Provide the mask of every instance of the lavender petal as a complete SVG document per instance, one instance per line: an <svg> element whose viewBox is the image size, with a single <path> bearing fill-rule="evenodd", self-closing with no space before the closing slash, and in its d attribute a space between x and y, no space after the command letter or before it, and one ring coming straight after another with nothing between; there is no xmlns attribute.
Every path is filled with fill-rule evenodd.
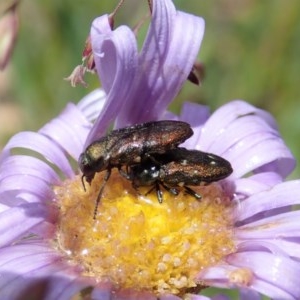
<svg viewBox="0 0 300 300"><path fill-rule="evenodd" d="M78 108L89 122L91 122L95 121L101 111L102 110L107 99L106 94L103 89L99 88L91 92L80 100L77 105ZM92 128L86 127L90 130ZM91 123L90 125L86 125L91 127Z"/></svg>
<svg viewBox="0 0 300 300"><path fill-rule="evenodd" d="M300 237L300 233L298 221L300 216L300 211L293 211L291 212L283 213L257 221L249 223L243 226L237 227L236 232L236 237L242 239L260 239L276 237L277 238Z"/></svg>
<svg viewBox="0 0 300 300"><path fill-rule="evenodd" d="M62 113L58 117L54 119L39 130L39 133L47 137L60 148L64 149L65 152L72 157L77 160L79 156L82 151L84 142L88 133L90 129L90 125L88 121L84 118L82 114L74 104L69 103Z"/></svg>
<svg viewBox="0 0 300 300"><path fill-rule="evenodd" d="M251 250L261 250L261 251L265 250L277 256L286 257L291 257L300 258L300 251L299 246L298 248L299 243L291 241L284 240L283 238L273 238L275 237L267 239L245 240L239 239L239 243L237 245L239 253L240 252Z"/></svg>
<svg viewBox="0 0 300 300"><path fill-rule="evenodd" d="M6 153L9 153L11 149L16 148L23 148L31 150L39 153L43 156L49 161L57 166L66 176L70 178L74 176L74 172L66 156L61 149L50 140L46 137L38 133L32 132L21 132L12 137L7 144L3 150L4 156L7 157Z"/></svg>
<svg viewBox="0 0 300 300"><path fill-rule="evenodd" d="M0 184L2 179L9 176L16 175L22 176L23 175L37 177L43 179L47 183L53 185L57 185L60 183L60 179L58 175L49 165L42 161L34 157L27 156L23 155L14 155L9 157L1 164L0 169Z"/></svg>
<svg viewBox="0 0 300 300"><path fill-rule="evenodd" d="M23 244L17 245L6 248L0 249L0 271L2 275L0 281L1 299L20 299L25 293L27 297L31 293L36 296L42 288L42 292L41 299L49 300L70 299L75 293L79 293L84 288L92 284L87 280L80 279L73 268L61 263L61 257L45 243L27 243Z"/></svg>
<svg viewBox="0 0 300 300"><path fill-rule="evenodd" d="M234 181L235 187L235 193L238 194L246 196L250 196L261 192L269 189L282 182L282 178L278 173L272 172L263 172L265 173L261 173L250 176L246 178L240 178Z"/></svg>
<svg viewBox="0 0 300 300"><path fill-rule="evenodd" d="M296 195L300 192L300 180L295 180L293 181L285 182L274 186L271 190L255 194L245 200L239 205L238 210L238 220L243 220L248 218L260 212L291 205L299 204L299 199L300 195Z"/></svg>
<svg viewBox="0 0 300 300"><path fill-rule="evenodd" d="M190 124L194 132L194 136L193 134L186 142L181 145L184 147L186 147L190 149L194 149L198 147L197 144L200 139L201 139L201 135L202 131L201 130L210 116L210 112L208 106L196 104L194 103L186 103L188 102L184 103L182 109L181 108L180 120L184 121Z"/></svg>
<svg viewBox="0 0 300 300"><path fill-rule="evenodd" d="M238 178L267 164L270 164L269 171L278 172L281 176L285 177L292 171L295 166L295 162L293 156L280 137L272 121L272 117L268 114L242 101L233 101L217 110L208 120L202 130L201 138L198 142L198 148L208 152L220 154L230 161L233 167L234 172L230 178Z"/></svg>
<svg viewBox="0 0 300 300"><path fill-rule="evenodd" d="M30 203L28 204L24 204L17 207L14 207L5 211L0 214L1 223L0 234L0 246L2 247L11 243L19 238L20 238L30 231L30 229L44 221L48 214L46 206L36 203Z"/></svg>
<svg viewBox="0 0 300 300"><path fill-rule="evenodd" d="M176 12L172 2L167 0L161 1L156 1L153 1L153 9L152 20L140 57L139 73L135 79L134 86L131 91L130 100L118 116L117 121L117 127L121 127L129 123L140 123L146 121L155 120L159 119L168 105L178 93L189 74L196 59L204 33L204 22L202 18L194 16L178 11Z"/></svg>
<svg viewBox="0 0 300 300"><path fill-rule="evenodd" d="M271 285L269 291L264 291L264 294L271 297L275 294L271 294L274 286L275 289L283 290L281 291L288 294L295 299L299 299L300 293L299 279L300 273L300 268L299 263L288 258L284 257L276 256L270 253L255 251L249 252L238 253L230 255L226 258L227 262L235 266L252 269L255 274L257 278ZM255 289L255 279L251 288ZM281 299L287 299L286 297Z"/></svg>
<svg viewBox="0 0 300 300"><path fill-rule="evenodd" d="M18 198L18 194L22 192L28 192L36 195L39 197L39 201L43 201L53 199L54 195L52 188L42 179L37 177L26 175L24 176L16 174L18 175L13 175L2 178L0 185L0 195L4 193L9 193L11 196L11 202L3 202L3 199L1 199L2 203L12 206L16 204L14 201L19 199L14 199L13 195Z"/></svg>
<svg viewBox="0 0 300 300"><path fill-rule="evenodd" d="M91 31L91 40L94 57L97 71L101 79L104 90L107 95L107 99L96 121L94 126L88 136L86 141L85 146L102 136L121 109L127 103L133 79L136 73L137 65L137 46L134 34L128 27L122 26L113 31L111 30L107 16L97 18L93 23Z"/></svg>

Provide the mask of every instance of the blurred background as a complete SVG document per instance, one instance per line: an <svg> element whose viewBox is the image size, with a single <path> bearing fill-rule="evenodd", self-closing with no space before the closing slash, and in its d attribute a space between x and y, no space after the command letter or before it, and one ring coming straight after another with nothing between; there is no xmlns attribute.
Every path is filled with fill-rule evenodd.
<svg viewBox="0 0 300 300"><path fill-rule="evenodd" d="M221 0L215 1L205 0L193 1L175 0L174 2L178 9L203 16L206 22L206 31L198 59L205 64L205 78L200 87L187 82L184 88L171 108L176 111L183 101L189 100L209 105L212 110L232 99L243 99L272 113L278 121L280 132L298 160L300 159L300 145L299 141L300 125L299 85L300 73L300 0L283 0ZM81 86L73 88L63 78L68 76L76 65L81 64L81 54L92 20L99 15L112 12L118 1L107 0L65 0L21 1L18 8L19 20L19 33L11 61L5 70L0 73L0 146L2 147L11 135L21 130L36 130L60 112L68 101L78 102L82 96L100 85L96 76L88 74L86 78L88 89ZM132 27L147 13L147 1L135 0L127 0L117 14L116 25L125 23ZM1 0L0 10L6 4L14 0ZM299 177L300 170L299 166L291 177Z"/></svg>

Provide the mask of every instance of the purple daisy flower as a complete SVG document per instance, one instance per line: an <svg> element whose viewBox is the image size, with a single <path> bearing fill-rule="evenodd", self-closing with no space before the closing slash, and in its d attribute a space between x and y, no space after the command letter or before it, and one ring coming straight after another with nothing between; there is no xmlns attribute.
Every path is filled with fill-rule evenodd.
<svg viewBox="0 0 300 300"><path fill-rule="evenodd" d="M294 158L280 136L274 120L268 113L239 100L231 102L221 107L211 115L207 106L186 103L179 117L165 110L188 76L200 46L204 28L203 19L176 11L170 1L153 1L152 21L142 52L138 54L134 35L126 26L111 31L107 15L93 22L91 37L96 66L102 81L104 90L96 90L76 105L70 103L61 114L37 132L23 132L12 137L0 155L0 238L0 299L69 299L73 297L102 299L179 299L190 292L203 290L208 286L240 290L241 298L258 299L260 293L276 299L299 299L299 227L297 219L299 212L290 208L300 203L300 181L284 181L295 166ZM201 202L181 194L177 197L167 195L163 205L137 194L119 174L115 173L107 184L107 197L102 202L96 222L92 220L94 200L99 188L100 173L87 192L83 191L76 161L86 145L103 134L114 119L117 127L158 119L184 120L193 126L194 134L183 146L217 154L230 161L234 171L229 178L200 189L203 197ZM209 299L204 296L189 294L190 299ZM227 299L219 295L211 299Z"/></svg>
<svg viewBox="0 0 300 300"><path fill-rule="evenodd" d="M210 116L207 107L194 104L185 104L181 115L176 118L193 123L194 136L186 143L186 147L197 148L221 155L231 161L234 171L230 178L222 182L224 190L234 196L236 203L233 210L235 251L223 258L222 262L201 271L197 276L197 280L206 286L229 288L238 288L245 292L257 291L276 299L297 299L300 293L297 283L300 268L297 260L299 256L297 235L299 227L297 219L299 211L291 211L289 206L299 204L300 181L283 182L284 177L294 168L294 161L291 154L281 139L270 115L242 101L233 101L220 108ZM1 274L0 287L2 299L16 299L22 295L39 295L38 299L68 299L76 293L83 293L93 286L91 297L95 299L109 299L115 292L113 284L96 282L96 278L90 278L82 275L82 267L71 264L55 243L55 234L57 223L57 212L51 207L50 202L55 201L56 196L51 187L55 185L62 185L63 178L75 179L75 172L68 161L70 157L76 159L82 150L83 143L92 126L91 121L101 109L106 96L101 90L97 90L77 105L69 104L60 116L44 126L39 132L23 132L14 136L3 150L1 158L0 192L1 196L1 231L0 270ZM133 299L141 297L154 299L154 295L140 294L130 290L116 295L116 299ZM11 154L12 149L25 148L39 153L43 159L21 154ZM206 299L201 296L193 296L192 299ZM172 296L164 296L159 299L172 299ZM250 141L255 141L255 149ZM271 146L272 151L265 154ZM245 178L250 172L254 173ZM59 173L64 174L60 179Z"/></svg>

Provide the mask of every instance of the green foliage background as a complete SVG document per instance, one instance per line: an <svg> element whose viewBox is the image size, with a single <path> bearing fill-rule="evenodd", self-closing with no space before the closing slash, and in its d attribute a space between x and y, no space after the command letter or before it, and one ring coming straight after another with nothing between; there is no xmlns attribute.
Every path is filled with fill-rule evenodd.
<svg viewBox="0 0 300 300"><path fill-rule="evenodd" d="M175 0L177 8L194 14L203 16L206 22L206 31L199 58L205 64L206 76L200 88L187 83L171 108L177 111L184 100L195 101L211 106L212 110L232 99L244 99L275 114L281 133L299 161L300 155L299 135L300 129L299 85L300 61L300 0L243 0L220 0L216 1L206 0L193 1ZM86 89L82 87L72 88L63 78L69 75L74 67L81 62L81 52L92 20L98 15L112 12L117 1L81 0L28 0L22 2L19 9L20 17L20 29L18 39L10 67L4 74L9 79L4 91L0 91L0 102L14 102L21 112L20 119L22 130L36 130L46 122L60 112L68 101L77 101L84 95L99 85L97 77L90 75L86 78L90 86ZM147 2L139 0L127 0L116 16L117 24L125 23L133 27L147 11ZM3 124L0 119L0 127L8 127L7 134L2 134L1 142L2 146L12 133L9 129L10 124ZM293 175L299 177L300 172L299 167Z"/></svg>

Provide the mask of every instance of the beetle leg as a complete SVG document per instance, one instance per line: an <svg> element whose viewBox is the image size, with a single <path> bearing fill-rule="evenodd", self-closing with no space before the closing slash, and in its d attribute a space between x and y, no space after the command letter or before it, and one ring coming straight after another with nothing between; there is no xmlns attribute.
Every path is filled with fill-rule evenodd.
<svg viewBox="0 0 300 300"><path fill-rule="evenodd" d="M163 194L160 188L159 183L160 182L156 181L152 188L144 195L146 195L150 194L155 188L156 191L157 199L159 203L162 203L163 201Z"/></svg>
<svg viewBox="0 0 300 300"><path fill-rule="evenodd" d="M99 204L101 199L104 188L106 184L110 177L111 173L111 169L107 169L107 171L105 175L101 186L97 197L95 206L94 211L93 218L95 221L97 213Z"/></svg>
<svg viewBox="0 0 300 300"><path fill-rule="evenodd" d="M163 194L160 188L159 183L158 181L155 182L155 186L158 202L161 204L163 201Z"/></svg>
<svg viewBox="0 0 300 300"><path fill-rule="evenodd" d="M187 186L184 186L184 188L188 194L192 195L193 196L198 200L199 200L203 197L201 195L196 192L192 189Z"/></svg>
<svg viewBox="0 0 300 300"><path fill-rule="evenodd" d="M86 189L84 181L85 175L82 175L81 180L84 191L86 192Z"/></svg>
<svg viewBox="0 0 300 300"><path fill-rule="evenodd" d="M135 191L136 191L138 195L141 195L141 192L139 190L139 186L137 185L133 182L132 181L132 186Z"/></svg>
<svg viewBox="0 0 300 300"><path fill-rule="evenodd" d="M118 168L118 170L120 175L126 179L129 180L131 179L130 174L129 176L128 166L126 166L126 171L124 171L121 167L120 165Z"/></svg>
<svg viewBox="0 0 300 300"><path fill-rule="evenodd" d="M152 192L156 187L155 185L144 195L146 196Z"/></svg>
<svg viewBox="0 0 300 300"><path fill-rule="evenodd" d="M159 183L167 190L167 191L176 196L180 194L179 193L178 189L174 188L175 187L170 187L166 185L162 182Z"/></svg>

